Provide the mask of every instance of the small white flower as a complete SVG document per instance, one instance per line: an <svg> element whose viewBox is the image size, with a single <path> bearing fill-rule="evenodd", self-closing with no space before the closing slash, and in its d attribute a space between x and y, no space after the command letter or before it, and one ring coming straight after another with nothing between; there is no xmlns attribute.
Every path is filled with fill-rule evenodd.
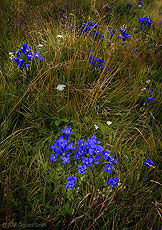
<svg viewBox="0 0 162 230"><path fill-rule="evenodd" d="M146 84L149 84L151 80L149 78L146 82Z"/></svg>
<svg viewBox="0 0 162 230"><path fill-rule="evenodd" d="M113 123L110 121L105 122L108 124L106 125L111 125Z"/></svg>
<svg viewBox="0 0 162 230"><path fill-rule="evenodd" d="M37 44L39 45L36 47L41 48L45 45L41 44Z"/></svg>
<svg viewBox="0 0 162 230"><path fill-rule="evenodd" d="M147 89L145 88L147 87L145 87L141 89L142 91Z"/></svg>
<svg viewBox="0 0 162 230"><path fill-rule="evenodd" d="M11 51L9 54L9 59L11 59L11 61L14 57L15 59L15 57Z"/></svg>
<svg viewBox="0 0 162 230"><path fill-rule="evenodd" d="M57 38L63 38L63 36L61 35L57 35Z"/></svg>
<svg viewBox="0 0 162 230"><path fill-rule="evenodd" d="M98 125L95 124L94 126L96 130L99 128Z"/></svg>
<svg viewBox="0 0 162 230"><path fill-rule="evenodd" d="M64 85L58 85L56 89L62 91L63 91L66 86Z"/></svg>

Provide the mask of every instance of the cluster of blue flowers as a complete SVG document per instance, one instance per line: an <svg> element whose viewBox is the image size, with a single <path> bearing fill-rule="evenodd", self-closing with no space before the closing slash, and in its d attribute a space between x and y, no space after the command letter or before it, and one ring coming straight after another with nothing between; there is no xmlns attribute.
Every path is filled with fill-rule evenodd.
<svg viewBox="0 0 162 230"><path fill-rule="evenodd" d="M149 96L148 98L147 96L147 102L149 103L155 100L154 99L154 98ZM153 92L153 90L149 90L148 88L148 91L151 95ZM143 104L147 103L146 102L143 98L142 103Z"/></svg>
<svg viewBox="0 0 162 230"><path fill-rule="evenodd" d="M146 16L145 18L138 18L139 20L141 30L147 25L148 25L148 29L151 28L152 20L150 20L150 16Z"/></svg>
<svg viewBox="0 0 162 230"><path fill-rule="evenodd" d="M107 62L103 59L95 58L95 55L94 57L90 56L89 64L90 63L91 64L92 63L95 68L98 67L102 69L102 70L105 69L103 68L108 69L107 65L106 67L104 67L102 63Z"/></svg>
<svg viewBox="0 0 162 230"><path fill-rule="evenodd" d="M78 148L77 146L73 146L73 142L69 142L70 135L74 133L75 132L71 132L71 127L68 126L66 129L62 129L62 133L66 135L66 137L64 140L63 136L60 136L59 139L56 139L56 143L54 145L50 145L50 148L56 153L52 153L50 159L52 161L57 161L59 156L61 158L64 165L70 163L70 159L72 158L76 160L80 161L78 167L78 172L79 174L83 174L87 172L87 168L91 166L93 167L94 165L99 164L100 158L101 160L101 154L104 158L104 160L106 160L108 164L106 164L104 171L110 173L111 173L114 168L109 164L112 164L117 162L115 158L109 151L103 152L104 151L104 147L99 144L102 143L96 139L98 138L94 135L90 138L88 137L86 141L83 142L80 138L78 141ZM75 176L69 176L68 179L66 186L67 189L72 189L77 182L77 177ZM108 185L112 187L117 186L118 186L118 177L113 178L115 179L110 178L107 182ZM72 155L72 151L76 150L74 155ZM93 171L92 167L90 171Z"/></svg>
<svg viewBox="0 0 162 230"><path fill-rule="evenodd" d="M126 32L126 29L121 29L119 30L121 34L119 35L118 36L119 39L120 37L124 40L123 41L127 40L125 39L129 37L129 33Z"/></svg>
<svg viewBox="0 0 162 230"><path fill-rule="evenodd" d="M26 42L26 44L24 43L22 47L17 47L19 50L15 52L12 52L12 53L14 57L14 62L16 62L19 68L20 67L26 67L28 69L31 64L32 60L34 60L38 61L38 58L41 62L44 58L41 58L41 54L39 52L35 52L33 55L31 51L32 50L31 47L28 46Z"/></svg>
<svg viewBox="0 0 162 230"><path fill-rule="evenodd" d="M110 40L111 42L112 38L114 35L116 31L116 29L115 29L111 32L110 33ZM107 30L110 31L110 29Z"/></svg>
<svg viewBox="0 0 162 230"><path fill-rule="evenodd" d="M127 7L125 8L131 8L133 5L129 3L127 3Z"/></svg>
<svg viewBox="0 0 162 230"><path fill-rule="evenodd" d="M148 167L152 167L153 161L150 159L148 159L144 161L144 162L142 163ZM146 178L147 174L146 175L145 173L144 178Z"/></svg>
<svg viewBox="0 0 162 230"><path fill-rule="evenodd" d="M97 28L97 24L96 24L93 22L89 22L86 24L82 24L80 25L81 31L78 33L82 34L84 31L84 33L88 33L89 34L93 32L91 31L95 32L93 31Z"/></svg>
<svg viewBox="0 0 162 230"><path fill-rule="evenodd" d="M105 36L104 37L104 33L100 34L99 33L98 31L97 33L97 29L96 31L98 25L93 22L89 22L86 24L82 24L80 25L81 31L80 29L79 34L81 34L85 33L91 36L96 39L98 38L102 40L100 41L103 41ZM119 34L118 36L119 39L122 35L122 37L125 42L126 38L128 38L129 34L125 32L127 31L123 29L119 29L119 33L122 33L121 34L121 35ZM110 30L111 29L108 29L108 33L110 33L110 36L109 37L107 33L107 36L106 41L108 38L110 42L116 31L116 29L114 29L111 33Z"/></svg>
<svg viewBox="0 0 162 230"><path fill-rule="evenodd" d="M150 166L152 166L153 162L151 159L148 159L143 162L144 164L145 165L149 167Z"/></svg>
<svg viewBox="0 0 162 230"><path fill-rule="evenodd" d="M78 182L75 181L77 181L77 177L75 176L69 176L67 179L68 181L66 185L66 188L69 189L73 189L74 185Z"/></svg>
<svg viewBox="0 0 162 230"><path fill-rule="evenodd" d="M143 5L142 0L137 0L137 2L138 6L139 6L143 7L144 3Z"/></svg>
<svg viewBox="0 0 162 230"><path fill-rule="evenodd" d="M58 156L62 157L62 162L64 165L68 163L70 163L70 159L71 153L74 152L72 151L78 147L74 146L73 148L73 142L68 142L70 137L70 134L72 134L75 132L70 132L71 128L71 127L68 126L66 129L67 130L63 129L62 130L62 134L63 132L66 136L66 139L64 139L62 135L58 138L60 139L56 139L56 143L54 145L50 145L50 147L53 151L54 149L55 154L53 153L52 152L50 160L52 161L56 161L58 160Z"/></svg>

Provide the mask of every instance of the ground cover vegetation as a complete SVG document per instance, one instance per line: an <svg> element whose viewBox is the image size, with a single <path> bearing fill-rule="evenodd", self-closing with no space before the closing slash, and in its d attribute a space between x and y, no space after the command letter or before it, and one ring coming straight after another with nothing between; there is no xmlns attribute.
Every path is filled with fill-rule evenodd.
<svg viewBox="0 0 162 230"><path fill-rule="evenodd" d="M1 228L14 228L18 229L39 227L49 229L112 229L116 230L137 229L161 229L162 215L162 132L161 128L162 116L162 73L161 68L162 6L160 1L156 0L126 1L122 0L100 1L80 0L68 1L58 0L54 1L50 0L2 0L0 11L0 111L0 176L0 222Z"/></svg>

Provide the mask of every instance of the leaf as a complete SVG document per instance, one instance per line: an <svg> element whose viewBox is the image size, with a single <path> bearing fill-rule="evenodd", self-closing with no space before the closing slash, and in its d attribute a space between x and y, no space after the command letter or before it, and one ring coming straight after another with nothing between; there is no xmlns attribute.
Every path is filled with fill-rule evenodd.
<svg viewBox="0 0 162 230"><path fill-rule="evenodd" d="M55 123L56 126L60 126L59 125L61 121L62 120L56 120Z"/></svg>
<svg viewBox="0 0 162 230"><path fill-rule="evenodd" d="M69 120L65 118L61 119L63 122L69 122Z"/></svg>

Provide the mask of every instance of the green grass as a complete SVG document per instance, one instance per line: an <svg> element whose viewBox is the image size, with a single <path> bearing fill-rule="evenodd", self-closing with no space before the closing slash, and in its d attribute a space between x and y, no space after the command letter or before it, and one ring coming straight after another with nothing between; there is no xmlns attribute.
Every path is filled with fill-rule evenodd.
<svg viewBox="0 0 162 230"><path fill-rule="evenodd" d="M43 225L50 229L113 229L117 230L136 229L160 229L162 217L162 179L161 172L162 162L161 151L162 147L161 130L162 115L161 46L160 38L162 37L160 20L162 21L160 1L144 1L144 8L138 8L135 0L129 2L134 5L129 11L125 12L126 2L113 0L109 4L109 10L105 12L97 1L55 1L11 1L2 1L0 29L2 33L0 40L0 138L0 157L1 169L0 186L1 196L0 221L1 227L23 224L26 229L28 224ZM50 147L61 134L61 129L70 125L75 132L71 140L76 143L79 138L84 140L92 135L96 135L101 144L114 155L117 160L114 172L110 175L104 172L104 161L94 167L94 173L79 174L74 161L68 165L50 161ZM114 37L111 43L106 41L96 40L84 34L80 36L77 33L80 23L87 23L89 20L98 23L100 33L106 33L108 28L119 30L119 28L126 28L131 35L125 43ZM43 62L33 66L30 72L18 70L16 64L9 59L9 52L16 51L16 47L26 42L44 58ZM99 58L104 58L109 68L108 72L93 67L89 62L89 57L94 55ZM153 23L149 31L141 32L137 17L145 17L150 16ZM141 106L141 101L149 95L146 91L141 90L145 85L150 78L149 89L153 89L154 102ZM78 182L73 190L66 190L67 177L75 174L78 178ZM105 182L111 177L119 176L120 184L118 188L110 189ZM64 7L66 3L70 4L65 25L59 20L62 16L60 9ZM148 158L154 161L153 167L146 167L142 162ZM67 85L63 91L59 91L55 88L60 84ZM74 29L72 33L66 28L70 23L74 25ZM41 43L45 46L39 50L36 46ZM23 19L24 23L20 28L18 22ZM107 125L106 121L112 121L111 126ZM96 123L99 127L96 131L94 127ZM63 35L60 40L57 35ZM144 174L148 175L144 179Z"/></svg>

